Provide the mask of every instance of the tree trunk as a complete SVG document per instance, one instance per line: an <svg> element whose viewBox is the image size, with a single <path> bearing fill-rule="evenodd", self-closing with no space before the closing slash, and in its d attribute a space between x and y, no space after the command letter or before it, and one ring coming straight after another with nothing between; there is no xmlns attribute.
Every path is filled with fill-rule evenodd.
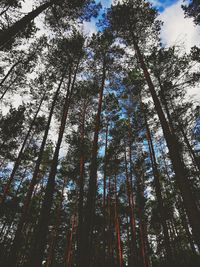
<svg viewBox="0 0 200 267"><path fill-rule="evenodd" d="M72 227L70 231L68 232L67 237L66 251L65 260L65 267L71 267L72 265L72 249L73 237L75 226L76 217L74 214L72 222Z"/></svg>
<svg viewBox="0 0 200 267"><path fill-rule="evenodd" d="M10 87L14 85L16 80L18 79L18 76L16 76L13 81L12 80L8 86L6 86L6 87L1 96L0 95L0 100L2 100L3 99L5 95L8 91L10 88Z"/></svg>
<svg viewBox="0 0 200 267"><path fill-rule="evenodd" d="M182 135L184 139L184 141L188 149L191 156L193 162L196 166L199 172L200 170L200 162L199 162L187 137L187 135L186 135L182 125L181 124L179 120L175 122L179 123L178 124L178 128ZM175 129L173 125L173 121L169 110L167 101L164 93L164 89L160 79L160 77L157 77L161 91L161 95L164 105L169 123L170 126L173 131L175 132ZM173 109L174 113L175 111L174 106L171 100L171 105Z"/></svg>
<svg viewBox="0 0 200 267"><path fill-rule="evenodd" d="M1 81L0 83L0 87L3 86L3 85L5 81L8 77L15 67L21 63L21 60L19 60L15 63L14 63L7 73ZM2 100L2 97L1 98Z"/></svg>
<svg viewBox="0 0 200 267"><path fill-rule="evenodd" d="M112 214L113 209L112 208L111 188L111 177L109 177L108 190L107 202L108 210L108 216L109 220L108 229L108 259L106 267L115 267L115 265L113 253L113 238L112 221L113 221Z"/></svg>
<svg viewBox="0 0 200 267"><path fill-rule="evenodd" d="M58 234L58 231L60 223L60 219L63 201L65 185L66 183L66 179L64 179L61 193L61 197L60 202L57 208L56 215L56 219L52 236L50 243L48 256L47 258L47 262L45 266L48 267L52 267L53 265L53 261L55 250L56 242Z"/></svg>
<svg viewBox="0 0 200 267"><path fill-rule="evenodd" d="M115 190L114 189L115 193L114 191L115 197L115 228L117 240L117 249L118 257L119 267L122 267L123 265L123 261L122 248L121 244L120 227L118 211L118 205L117 188L117 178L115 174L114 180L114 184Z"/></svg>
<svg viewBox="0 0 200 267"><path fill-rule="evenodd" d="M146 251L146 243L144 229L144 225L143 212L142 208L139 207L139 212L138 210L139 216L139 228L140 238L141 250L142 262L142 266L145 267L149 267L147 257L148 259Z"/></svg>
<svg viewBox="0 0 200 267"><path fill-rule="evenodd" d="M195 239L195 241L200 249L200 229L199 225L200 217L200 212L198 207L193 193L191 187L191 185L187 177L186 172L185 166L181 158L180 153L180 148L175 134L171 132L163 111L152 81L146 65L142 54L137 43L133 37L133 44L137 55L147 83L152 97L154 102L155 108L157 112L162 128L163 132L169 151L169 153L172 163L175 174L175 178L182 196L184 204Z"/></svg>
<svg viewBox="0 0 200 267"><path fill-rule="evenodd" d="M22 156L24 151L24 149L27 143L27 141L29 137L33 127L36 119L40 110L40 109L45 97L45 92L41 100L40 99L40 103L33 119L29 127L29 129L26 135L20 150L19 152L13 168L10 176L4 188L2 196L0 196L0 204L4 203L5 200L8 193L9 193L10 187L15 175L17 170L20 165Z"/></svg>
<svg viewBox="0 0 200 267"><path fill-rule="evenodd" d="M83 114L82 113L81 131L80 137L81 141L81 146L80 169L80 174L79 191L78 210L78 217L77 242L77 258L78 266L82 265L81 264L81 248L83 232L83 212L84 192L84 181L85 161L84 145L85 131L85 123L86 109L86 105L84 101Z"/></svg>
<svg viewBox="0 0 200 267"><path fill-rule="evenodd" d="M146 113L144 109L142 101L141 102L141 107L144 117L146 131L146 135L147 137L149 150L151 163L153 173L156 196L158 203L158 209L160 213L161 225L162 225L164 238L166 253L167 257L167 261L170 262L172 258L172 252L170 242L169 234L167 224L165 217L165 213L163 200L162 193L162 189L160 181L160 176L159 171L157 166L157 162L152 139L151 134L148 123Z"/></svg>
<svg viewBox="0 0 200 267"><path fill-rule="evenodd" d="M87 266L90 267L90 263L91 259L90 255L91 249L91 238L93 226L93 221L95 213L95 202L97 186L97 162L98 144L99 132L101 115L102 105L103 93L106 76L105 62L103 62L103 69L101 86L99 94L98 109L96 116L96 119L94 135L92 150L91 162L90 169L90 175L88 193L86 205L86 210L85 215L83 241L81 248L82 253L81 254L81 265L78 267L83 267Z"/></svg>
<svg viewBox="0 0 200 267"><path fill-rule="evenodd" d="M137 251L136 234L136 226L134 212L134 205L135 207L133 200L132 191L131 187L130 182L128 171L127 161L126 150L126 145L125 148L124 156L125 162L125 166L126 182L127 194L129 209L130 226L131 232L131 259L133 267L135 265L137 266L138 259L137 258Z"/></svg>
<svg viewBox="0 0 200 267"><path fill-rule="evenodd" d="M179 126L179 128L182 134L186 145L189 151L194 164L194 166L195 164L199 173L200 171L200 163L197 157L196 156L194 151L191 145L185 132L182 125L178 122Z"/></svg>
<svg viewBox="0 0 200 267"><path fill-rule="evenodd" d="M106 134L105 147L104 164L104 168L103 185L103 216L104 220L103 231L103 255L104 259L103 260L104 266L106 266L106 187L107 169L108 159L107 155L108 139L109 125L107 121L106 126Z"/></svg>
<svg viewBox="0 0 200 267"><path fill-rule="evenodd" d="M38 175L40 170L40 166L42 161L43 154L45 147L52 118L55 106L60 90L62 84L64 79L65 73L64 73L62 77L58 87L54 95L51 107L49 114L48 119L43 138L40 148L39 154L37 159L33 174L27 193L25 198L21 216L19 221L13 242L11 250L11 253L12 257L9 257L9 266L16 266L17 262L17 254L20 248L21 240L21 236L24 225L27 219L29 209L32 196L35 186L37 183Z"/></svg>
<svg viewBox="0 0 200 267"><path fill-rule="evenodd" d="M72 83L71 82L71 71L70 69L69 78L67 93L65 99L61 121L57 142L54 154L47 184L44 198L39 219L38 224L36 228L35 239L30 259L30 267L36 267L34 266L41 267L42 265L42 261L46 244L46 240L48 231L48 223L53 202L53 197L55 189L55 177L56 177L58 161L60 148L65 128L68 113L70 102L74 87L76 79L76 75L78 70L79 62L78 63L74 75ZM71 85L71 90L69 89Z"/></svg>
<svg viewBox="0 0 200 267"><path fill-rule="evenodd" d="M30 22L45 10L52 5L55 1L55 0L44 3L44 4L41 5L34 10L30 12L18 21L13 24L12 26L5 30L1 32L0 33L0 48L3 48L4 45L11 40L18 34L25 29Z"/></svg>

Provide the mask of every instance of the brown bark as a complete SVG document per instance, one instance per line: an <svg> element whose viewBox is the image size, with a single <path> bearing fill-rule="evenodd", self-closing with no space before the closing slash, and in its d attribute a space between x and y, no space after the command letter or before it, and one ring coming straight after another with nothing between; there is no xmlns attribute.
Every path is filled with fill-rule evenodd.
<svg viewBox="0 0 200 267"><path fill-rule="evenodd" d="M160 177L159 170L158 170L156 157L153 143L147 119L146 112L144 109L142 101L141 102L141 108L143 113L145 124L147 140L148 140L148 144L150 156L151 164L153 173L156 196L158 203L158 209L160 213L161 225L162 225L164 238L166 253L167 257L167 261L171 261L172 257L172 250L171 250L169 234L167 224L165 217L164 203L163 200L162 191L162 187L160 181Z"/></svg>
<svg viewBox="0 0 200 267"><path fill-rule="evenodd" d="M9 193L10 187L12 183L19 166L20 166L22 156L29 137L30 137L31 132L41 107L45 97L45 94L44 94L41 100L33 119L29 127L29 129L25 137L22 145L19 152L10 176L3 190L3 194L0 197L0 204L4 202L8 193Z"/></svg>
<svg viewBox="0 0 200 267"><path fill-rule="evenodd" d="M75 229L76 217L74 214L72 221L72 225L71 229L67 234L66 252L65 259L65 267L71 267L72 265L72 251L73 237Z"/></svg>
<svg viewBox="0 0 200 267"><path fill-rule="evenodd" d="M83 267L87 266L90 267L91 257L91 241L92 237L93 221L95 213L95 203L97 184L97 163L98 143L99 133L101 114L102 106L103 92L105 83L106 75L105 61L104 59L103 65L103 69L101 85L99 93L98 108L95 125L94 136L92 148L91 162L90 169L90 175L88 193L87 197L86 208L84 226L83 243L82 241L81 249L82 253L81 254L81 265L78 267Z"/></svg>
<svg viewBox="0 0 200 267"><path fill-rule="evenodd" d="M11 40L18 34L25 29L28 24L35 18L45 10L51 6L55 1L55 0L44 3L44 4L41 5L34 10L30 12L18 21L13 24L12 26L5 30L0 32L0 48L4 48L2 47Z"/></svg>
<svg viewBox="0 0 200 267"><path fill-rule="evenodd" d="M104 163L104 169L103 186L103 216L104 220L103 231L103 254L104 260L103 258L104 266L106 266L106 188L107 170L108 159L107 155L108 139L109 125L107 121L106 126L105 148Z"/></svg>
<svg viewBox="0 0 200 267"><path fill-rule="evenodd" d="M146 248L146 243L144 229L143 211L140 207L139 210L139 225L140 239L141 251L142 261L142 265L143 267L147 267L149 266L148 264Z"/></svg>
<svg viewBox="0 0 200 267"><path fill-rule="evenodd" d="M38 224L36 228L35 238L33 246L33 250L31 254L30 261L30 267L41 266L46 244L46 240L48 232L48 223L53 202L53 197L55 189L55 177L56 177L58 161L60 148L62 141L64 133L70 102L74 87L77 73L79 65L78 61L76 68L72 82L71 77L72 74L70 69L69 74L69 78L67 91L64 104L59 132L56 146L52 162L51 168L48 179L43 202L39 219Z"/></svg>
<svg viewBox="0 0 200 267"><path fill-rule="evenodd" d="M200 171L200 163L197 158L191 145L183 128L178 118L177 122L179 131L180 131L184 139L184 141L189 151L193 162L196 167L197 167L198 171ZM169 110L167 101L164 93L164 89L159 76L158 78L159 84L161 91L161 95L164 105L164 106L171 129L175 132L175 127L173 125L173 120L172 118ZM174 113L175 111L175 109L173 104L171 100L171 106L172 106Z"/></svg>
<svg viewBox="0 0 200 267"><path fill-rule="evenodd" d="M80 128L81 128L80 133L81 145L80 168L79 166L80 170L79 192L78 209L78 225L77 234L78 232L77 241L77 258L78 266L80 266L81 262L81 248L83 232L83 212L84 192L84 180L85 160L84 145L85 131L85 126L86 108L86 104L84 100L83 110L82 119L82 120Z"/></svg>
<svg viewBox="0 0 200 267"><path fill-rule="evenodd" d="M175 178L181 194L185 208L186 209L190 224L192 228L193 234L195 238L195 241L200 249L200 229L199 225L200 217L200 212L195 199L194 195L192 191L190 182L187 177L185 166L183 162L181 157L180 148L175 134L171 131L161 106L160 102L156 93L154 85L152 81L146 65L142 54L137 43L133 36L133 43L140 65L142 69L152 97L162 128L163 132L169 151L170 158L172 162L173 167L175 174Z"/></svg>
<svg viewBox="0 0 200 267"><path fill-rule="evenodd" d="M196 156L194 151L188 139L187 135L184 130L182 125L180 125L182 124L178 122L179 129L181 132L183 136L184 140L185 143L188 149L192 159L193 163L197 168L197 171L200 172L200 163L197 157Z"/></svg>
<svg viewBox="0 0 200 267"><path fill-rule="evenodd" d="M27 193L25 197L24 204L22 209L22 213L18 224L11 250L12 257L9 257L9 265L15 266L17 261L17 255L20 248L21 238L22 231L27 219L30 206L31 200L35 186L37 183L39 176L40 167L42 160L43 154L45 147L49 131L52 118L55 106L60 90L65 74L66 73L64 73L59 84L57 89L54 95L51 107L49 114L48 119L43 138L40 148L39 154L36 163L33 174Z"/></svg>
<svg viewBox="0 0 200 267"><path fill-rule="evenodd" d="M63 201L65 185L66 183L66 179L64 179L61 193L61 197L60 202L57 208L56 215L56 220L55 222L53 231L51 240L50 242L48 255L47 260L46 267L52 267L53 265L54 254L55 250L56 242L58 234L59 226L60 226L60 222L61 218L60 219L61 214Z"/></svg>
<svg viewBox="0 0 200 267"><path fill-rule="evenodd" d="M113 236L112 223L113 219L112 212L112 206L111 189L111 177L109 177L108 190L107 200L108 212L108 220L109 218L108 227L108 254L107 267L114 267L115 265L113 253Z"/></svg>
<svg viewBox="0 0 200 267"><path fill-rule="evenodd" d="M136 234L136 226L134 212L134 206L135 206L132 194L132 189L130 184L130 180L128 171L126 151L126 145L125 148L124 157L125 161L125 165L126 183L127 192L129 213L130 220L131 238L131 245L132 263L133 267L135 264L137 267L137 251Z"/></svg>
<svg viewBox="0 0 200 267"><path fill-rule="evenodd" d="M121 243L120 228L119 218L118 211L118 205L117 188L117 178L115 174L114 180L115 192L114 191L115 197L115 228L117 240L117 249L118 255L119 267L122 267L123 265L123 256Z"/></svg>

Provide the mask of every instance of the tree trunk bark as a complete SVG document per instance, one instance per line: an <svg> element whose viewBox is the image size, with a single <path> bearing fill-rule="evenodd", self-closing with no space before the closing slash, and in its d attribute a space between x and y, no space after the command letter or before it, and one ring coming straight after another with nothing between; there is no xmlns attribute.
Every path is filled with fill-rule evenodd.
<svg viewBox="0 0 200 267"><path fill-rule="evenodd" d="M78 217L77 242L77 258L78 266L82 265L81 264L81 249L83 233L83 212L84 192L84 181L85 161L84 143L85 133L85 122L86 110L86 106L85 102L84 102L82 118L81 127L81 132L80 136L81 142L81 148L80 167L80 174L79 191L78 210Z"/></svg>
<svg viewBox="0 0 200 267"><path fill-rule="evenodd" d="M54 154L47 184L44 198L39 219L36 229L35 239L30 259L30 267L36 267L34 266L42 267L42 261L46 244L46 240L48 231L48 223L53 202L53 197L55 189L55 177L56 177L58 161L60 148L63 137L64 132L68 113L70 102L76 79L76 75L78 70L79 63L78 61L72 83L71 82L71 72L70 70L67 92L65 99L61 121L57 142ZM70 89L71 86L71 91Z"/></svg>
<svg viewBox="0 0 200 267"><path fill-rule="evenodd" d="M40 166L42 161L43 154L45 147L49 131L52 118L56 102L57 101L60 90L62 84L64 79L65 73L64 73L59 84L57 89L54 95L51 107L49 114L48 119L43 138L40 148L39 154L37 159L33 174L27 193L25 198L21 216L18 224L11 250L11 253L12 257L9 257L9 266L16 266L17 262L17 255L20 248L21 240L21 236L24 225L26 222L30 206L32 196L35 186L37 183L38 175L40 170Z"/></svg>
<svg viewBox="0 0 200 267"><path fill-rule="evenodd" d="M72 249L73 237L75 226L75 224L76 216L74 215L72 223L72 227L70 231L68 232L67 237L66 251L65 260L65 267L71 267L72 265Z"/></svg>
<svg viewBox="0 0 200 267"><path fill-rule="evenodd" d="M175 178L183 199L184 204L195 239L195 241L200 249L200 229L199 225L200 217L200 212L198 207L193 193L191 187L191 185L187 177L186 172L185 166L181 158L180 153L180 148L175 135L171 132L163 111L152 81L146 65L142 54L137 43L133 37L133 44L137 55L147 83L152 97L154 102L155 108L157 112L162 128L163 132L169 151L170 158L172 162L173 167L175 174Z"/></svg>
<svg viewBox="0 0 200 267"><path fill-rule="evenodd" d="M142 266L145 267L149 267L147 257L148 259L146 251L146 243L144 229L144 222L143 215L143 211L139 206L139 212L138 210L139 218L139 228L140 238L141 248L142 262Z"/></svg>
<svg viewBox="0 0 200 267"><path fill-rule="evenodd" d="M34 10L30 12L18 21L12 25L12 26L5 30L0 33L0 48L3 48L4 45L12 39L23 30L24 30L29 23L40 14L45 10L51 6L56 1L54 0L45 3L41 5Z"/></svg>
<svg viewBox="0 0 200 267"><path fill-rule="evenodd" d="M33 127L36 119L40 110L40 109L45 97L45 92L42 98L41 97L40 103L33 119L29 127L29 129L26 135L20 150L19 152L13 168L10 176L4 188L2 196L0 196L0 204L4 203L5 200L8 193L9 193L10 187L15 175L17 170L20 165L22 156L24 151L24 149L27 143L27 141L29 137Z"/></svg>
<svg viewBox="0 0 200 267"><path fill-rule="evenodd" d="M120 229L119 217L118 212L118 205L117 188L117 178L115 173L114 181L115 193L114 191L115 197L115 228L117 240L117 247L118 257L119 267L122 267L123 265L123 258L121 242Z"/></svg>
<svg viewBox="0 0 200 267"><path fill-rule="evenodd" d="M105 147L104 164L104 168L103 185L103 217L104 221L103 228L103 255L104 259L103 260L104 266L106 266L106 186L107 172L107 168L108 160L107 155L108 139L109 125L107 121L106 126L106 134Z"/></svg>
<svg viewBox="0 0 200 267"><path fill-rule="evenodd" d="M154 180L154 184L155 188L156 196L158 203L158 207L160 214L161 223L163 230L164 239L166 252L167 257L167 261L170 262L172 258L172 250L171 248L169 234L167 224L165 217L165 213L163 200L162 193L162 189L160 181L160 177L159 170L158 170L156 157L153 143L150 130L149 127L145 110L144 109L142 101L141 102L141 107L144 117L146 132L150 156Z"/></svg>
<svg viewBox="0 0 200 267"><path fill-rule="evenodd" d="M82 253L81 254L81 265L78 267L86 267L84 266L90 267L91 255L90 256L91 246L91 238L93 226L93 221L95 213L95 203L97 184L97 159L98 147L98 143L100 124L102 106L103 94L106 76L105 62L103 62L103 69L101 86L99 94L98 109L96 116L96 119L94 135L92 150L91 164L90 169L90 175L88 193L86 205L85 219L84 224L84 231L83 242L81 246Z"/></svg>
<svg viewBox="0 0 200 267"><path fill-rule="evenodd" d="M3 85L5 81L8 77L15 67L21 63L21 60L19 60L15 63L14 63L7 73L1 81L0 83L0 87L3 86ZM2 97L1 98L2 100Z"/></svg>
<svg viewBox="0 0 200 267"><path fill-rule="evenodd" d="M128 171L126 151L126 147L125 145L124 157L125 163L125 167L126 183L127 193L129 213L130 222L131 236L131 257L132 265L135 266L133 265L137 266L138 262L137 256L137 252L136 233L136 225L134 213L134 205L135 207L133 200L132 191L130 183L129 175Z"/></svg>
<svg viewBox="0 0 200 267"><path fill-rule="evenodd" d="M56 217L56 221L55 223L53 232L52 237L50 242L49 251L47 259L46 267L52 267L53 265L53 261L55 250L56 242L58 234L58 231L60 223L60 219L62 208L64 193L65 186L66 182L66 179L64 179L61 193L61 197L60 202L57 208Z"/></svg>

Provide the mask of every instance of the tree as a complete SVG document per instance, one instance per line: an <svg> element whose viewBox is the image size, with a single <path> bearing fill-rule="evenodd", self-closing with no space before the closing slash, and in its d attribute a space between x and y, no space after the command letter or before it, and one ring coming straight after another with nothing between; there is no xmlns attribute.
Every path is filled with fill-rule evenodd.
<svg viewBox="0 0 200 267"><path fill-rule="evenodd" d="M113 30L115 29L117 35L123 37L129 43L133 45L134 49L142 70L154 103L156 111L160 121L162 128L167 144L175 173L175 177L180 190L189 219L197 245L200 246L200 233L199 228L197 224L200 215L196 201L193 193L191 187L190 183L187 177L186 169L181 157L180 148L177 138L174 132L171 131L169 125L162 108L161 104L159 100L151 77L149 72L143 55L141 50L139 46L143 41L144 36L144 32L151 30L152 35L154 31L159 30L159 24L155 22L156 15L156 11L151 8L149 4L144 2L140 3L136 1L134 4L129 2L117 5L113 7L109 14L110 18L110 24L113 25ZM136 19L135 16L136 13L138 14ZM141 15L145 14L145 18ZM135 12L135 11L137 7L137 12ZM144 23L140 23L141 20ZM140 32L142 34L140 37Z"/></svg>
<svg viewBox="0 0 200 267"><path fill-rule="evenodd" d="M83 45L84 39L78 34L69 40L67 49L64 53L68 53L69 58L68 61L69 66L68 73L68 79L67 90L65 98L58 137L53 157L51 169L50 171L44 199L42 206L38 224L37 226L33 248L33 250L30 261L30 266L36 266L34 265L42 266L42 261L46 243L46 237L48 229L48 218L50 214L53 198L55 187L55 179L56 175L59 156L59 152L64 132L68 113L70 102L73 92L79 67L80 61L83 56Z"/></svg>
<svg viewBox="0 0 200 267"><path fill-rule="evenodd" d="M36 17L49 8L52 7L53 12L55 12L56 8L60 9L60 11L65 11L64 16L66 17L64 18L72 19L81 16L82 11L83 9L85 13L86 11L86 7L90 8L90 0L81 1L77 1L69 4L67 0L64 4L62 1L58 0L50 0L42 4L32 11L30 12L12 25L7 29L1 31L0 36L1 41L0 42L0 48L4 47L8 43L26 28Z"/></svg>
<svg viewBox="0 0 200 267"><path fill-rule="evenodd" d="M191 17L193 18L195 23L198 24L199 24L200 20L199 12L200 10L200 4L199 0L193 0L187 5L182 5L182 7L184 11L186 16Z"/></svg>

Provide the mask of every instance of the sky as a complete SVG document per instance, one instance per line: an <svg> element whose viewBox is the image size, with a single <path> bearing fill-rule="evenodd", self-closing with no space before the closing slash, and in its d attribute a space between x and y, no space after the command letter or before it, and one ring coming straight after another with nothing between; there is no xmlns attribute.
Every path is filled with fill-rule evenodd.
<svg viewBox="0 0 200 267"><path fill-rule="evenodd" d="M200 26L195 25L192 18L185 18L184 13L181 7L183 0L149 0L153 6L157 8L160 14L158 18L164 22L161 32L161 40L163 45L167 47L174 45L181 45L181 47L184 47L186 52L189 52L191 47L195 45L200 47ZM83 26L83 30L85 34L90 35L98 30L96 24L96 20L94 19L90 22L85 22ZM199 88L192 88L191 93L195 98L200 103L200 95ZM108 7L117 0L96 0L97 2L101 2L104 8ZM24 6L24 11L30 12L32 8L33 1L25 1ZM183 3L187 4L187 0Z"/></svg>
<svg viewBox="0 0 200 267"><path fill-rule="evenodd" d="M195 45L200 46L200 27L195 25L192 18L185 18L184 13L181 7L183 0L149 0L153 6L157 8L160 14L158 18L164 22L161 32L161 36L162 42L165 46L170 46L176 44L180 44L184 45L186 51L189 52L190 48ZM85 22L83 26L84 32L89 35L97 31L96 20L93 19L91 22ZM96 2L101 2L104 8L109 7L113 2L121 0L96 0ZM32 8L33 1L25 1L24 6L24 11L29 12ZM185 5L190 0L185 0Z"/></svg>
<svg viewBox="0 0 200 267"><path fill-rule="evenodd" d="M170 46L176 44L182 44L187 52L189 52L190 48L195 45L200 46L200 27L195 25L192 18L185 18L184 13L181 7L183 0L149 0L158 10L160 14L158 18L164 22L161 32L161 37L162 43L166 46ZM88 23L84 23L84 29L85 33L90 34L97 31L96 23L93 19L93 21ZM114 0L101 0L103 7L109 7Z"/></svg>
<svg viewBox="0 0 200 267"><path fill-rule="evenodd" d="M187 53L189 52L191 47L196 46L200 47L200 26L195 25L192 18L185 18L183 10L181 7L183 0L149 0L153 6L157 8L159 12L159 19L164 23L161 30L161 41L164 46L167 47L175 45L181 45ZM195 100L198 105L200 104L200 92L199 87L192 87L194 88L189 88L187 92L189 97L191 97ZM97 22L93 21L89 23L84 23L84 29L85 33L90 34L97 31L97 26L94 24ZM109 7L114 0L101 0L103 7ZM187 4L188 0L186 0L183 4Z"/></svg>
<svg viewBox="0 0 200 267"><path fill-rule="evenodd" d="M184 17L184 13L181 7L183 0L149 0L159 11L160 14L158 18L164 22L161 32L161 37L162 43L166 46L170 46L176 44L180 44L184 45L186 51L189 52L190 48L195 45L200 46L200 27L195 25L192 19ZM92 19L92 22L83 23L84 32L90 35L92 33L97 31L96 21ZM197 102L200 102L200 95L199 88L191 88L189 95L192 95ZM33 1L25 1L23 8L23 12L31 12L32 8ZM95 0L98 2L101 1L104 8L109 7L114 0ZM16 103L20 102L16 98Z"/></svg>

